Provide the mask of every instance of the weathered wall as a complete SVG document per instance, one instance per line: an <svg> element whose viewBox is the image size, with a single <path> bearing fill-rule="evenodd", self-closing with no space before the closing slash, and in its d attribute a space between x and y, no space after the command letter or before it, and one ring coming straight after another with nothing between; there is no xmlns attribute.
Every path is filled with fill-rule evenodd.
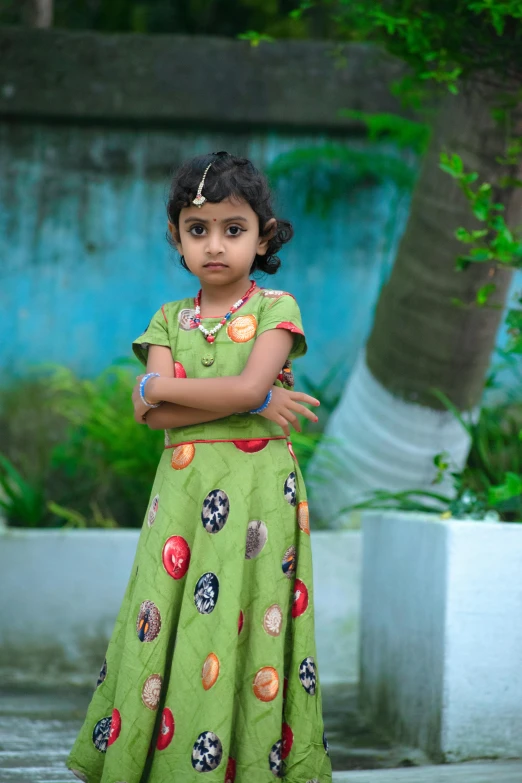
<svg viewBox="0 0 522 783"><path fill-rule="evenodd" d="M367 111L401 111L400 103L390 94L389 85L404 72L403 64L363 45L340 46L316 41L281 41L253 47L247 42L228 39L180 36L110 35L0 28L0 116L36 118L66 118L70 120L135 123L176 125L190 123L203 130L209 126L289 126L322 130L335 128L341 130L353 127L353 121L339 116L338 109L345 107Z"/></svg>
<svg viewBox="0 0 522 783"><path fill-rule="evenodd" d="M3 29L0 35L0 330L7 338L0 342L0 364L12 374L40 361L62 362L86 376L101 370L115 358L128 355L130 342L164 301L194 295L198 284L180 265L165 240L165 201L170 171L186 158L205 151L224 149L249 156L263 168L284 151L335 140L354 148L372 149L351 120L337 116L342 105L369 111L399 110L387 87L399 71L397 64L360 45L347 48L345 68L332 67L333 49L324 43L284 42L253 48L243 42L215 39L80 34ZM393 185L365 184L350 188L324 220L305 211L303 194L295 187L282 185L277 190L278 212L293 221L297 236L282 252L283 268L276 278L260 278L261 285L291 290L301 305L312 349L296 369L318 382L335 363L343 363L341 378L345 376L369 329L378 289L388 272L408 206Z"/></svg>

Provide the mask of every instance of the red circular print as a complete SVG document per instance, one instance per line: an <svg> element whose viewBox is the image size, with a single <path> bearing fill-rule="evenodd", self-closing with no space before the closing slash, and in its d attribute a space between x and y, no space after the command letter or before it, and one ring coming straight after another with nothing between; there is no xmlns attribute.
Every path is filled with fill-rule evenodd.
<svg viewBox="0 0 522 783"><path fill-rule="evenodd" d="M108 746L112 745L118 738L120 734L121 728L121 717L120 713L117 709L113 709L111 721L111 725L109 734L108 743L107 741Z"/></svg>
<svg viewBox="0 0 522 783"><path fill-rule="evenodd" d="M296 578L294 585L294 595L292 609L292 617L295 618L303 614L306 610L308 606L308 590L305 584L301 580Z"/></svg>
<svg viewBox="0 0 522 783"><path fill-rule="evenodd" d="M287 441L287 445L290 453L292 457L295 461L297 461L292 445L290 441Z"/></svg>
<svg viewBox="0 0 522 783"><path fill-rule="evenodd" d="M244 614L242 610L240 610L238 621L238 636L241 632L243 627L244 621Z"/></svg>
<svg viewBox="0 0 522 783"><path fill-rule="evenodd" d="M291 750L293 743L294 738L293 733L290 727L287 723L284 723L282 727L282 751L281 755L284 760L289 754Z"/></svg>
<svg viewBox="0 0 522 783"><path fill-rule="evenodd" d="M267 446L269 441L266 439L251 439L249 440L241 440L233 441L234 445L243 452L248 453L255 453L260 451Z"/></svg>
<svg viewBox="0 0 522 783"><path fill-rule="evenodd" d="M234 783L236 776L236 761L231 757L229 757L226 770L224 783Z"/></svg>
<svg viewBox="0 0 522 783"><path fill-rule="evenodd" d="M181 579L187 572L190 561L190 549L186 540L180 536L171 536L165 543L163 549L162 558L165 569L170 576L175 579Z"/></svg>
<svg viewBox="0 0 522 783"><path fill-rule="evenodd" d="M174 377L177 378L186 378L187 376L186 372L183 366L180 362L175 361L174 364Z"/></svg>
<svg viewBox="0 0 522 783"><path fill-rule="evenodd" d="M162 715L160 730L157 741L157 750L164 750L170 743L174 735L175 729L175 724L172 711L168 708L164 708Z"/></svg>

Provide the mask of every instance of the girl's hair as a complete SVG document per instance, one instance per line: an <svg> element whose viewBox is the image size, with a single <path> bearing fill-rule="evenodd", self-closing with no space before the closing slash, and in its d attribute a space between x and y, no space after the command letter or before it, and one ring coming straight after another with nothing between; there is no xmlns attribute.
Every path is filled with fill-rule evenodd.
<svg viewBox="0 0 522 783"><path fill-rule="evenodd" d="M212 164L206 176L202 193L209 202L217 203L230 197L245 200L258 216L260 237L265 235L264 229L266 222L275 217L271 202L272 198L267 179L248 159L237 157L226 152L220 152L197 157L184 163L175 174L170 189L167 210L169 220L179 232L179 217L182 208L189 207L196 195L199 184L207 165ZM272 228L273 235L269 241L266 255L256 255L249 273L257 271L273 274L277 272L281 264L277 253L283 245L291 239L294 233L291 223L277 218L276 226ZM182 256L181 261L184 268L188 268ZM168 233L167 237L170 243L175 244Z"/></svg>

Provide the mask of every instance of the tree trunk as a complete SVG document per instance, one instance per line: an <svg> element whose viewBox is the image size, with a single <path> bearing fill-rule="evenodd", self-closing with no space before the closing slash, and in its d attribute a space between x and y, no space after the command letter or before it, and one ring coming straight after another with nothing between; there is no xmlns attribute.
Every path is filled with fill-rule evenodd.
<svg viewBox="0 0 522 783"><path fill-rule="evenodd" d="M53 8L54 0L25 0L23 9L24 23L28 26L38 28L48 28L52 27L53 19Z"/></svg>
<svg viewBox="0 0 522 783"><path fill-rule="evenodd" d="M473 264L463 272L456 271L456 259L466 248L454 238L457 227L477 228L469 204L455 181L438 167L441 150L461 155L466 170L479 172L479 181L496 182L501 167L496 158L505 152L506 135L492 119L491 110L499 92L469 85L465 93L447 98L441 107L412 201L411 212L389 282L382 291L367 348L349 380L341 402L331 418L325 433L336 442L321 444L310 467L311 504L317 518L331 526L342 523L341 509L378 489L397 491L414 488L431 490L436 471L432 457L441 451L448 451L458 466L464 465L469 448L468 436L433 394L433 387L442 390L461 411L473 411L479 404L512 273L493 264ZM478 289L492 281L498 288L488 303L496 307L474 305ZM519 199L509 194L506 206L513 224L520 221ZM462 307L453 303L454 298L465 303ZM452 491L446 483L441 491Z"/></svg>

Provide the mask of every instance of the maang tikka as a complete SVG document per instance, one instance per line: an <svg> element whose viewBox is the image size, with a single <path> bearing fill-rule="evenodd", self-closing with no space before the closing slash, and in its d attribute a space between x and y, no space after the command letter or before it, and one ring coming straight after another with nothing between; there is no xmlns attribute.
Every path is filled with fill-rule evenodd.
<svg viewBox="0 0 522 783"><path fill-rule="evenodd" d="M191 202L199 208L205 203L207 199L202 195L202 191L207 173L213 163L210 163L206 168L204 172L201 180L198 187L196 197ZM229 154L225 151L219 151L221 152L211 153L216 157L224 157Z"/></svg>
<svg viewBox="0 0 522 783"><path fill-rule="evenodd" d="M202 195L202 191L204 184L206 175L212 164L212 163L207 166L204 172L203 176L199 184L196 197L191 202L200 209L207 199Z"/></svg>

